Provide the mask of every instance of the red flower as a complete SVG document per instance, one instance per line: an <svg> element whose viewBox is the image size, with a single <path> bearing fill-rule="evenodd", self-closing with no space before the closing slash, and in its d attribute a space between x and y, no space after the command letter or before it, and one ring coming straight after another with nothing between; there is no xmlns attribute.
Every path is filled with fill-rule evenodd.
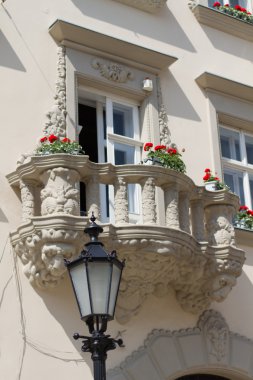
<svg viewBox="0 0 253 380"><path fill-rule="evenodd" d="M47 141L47 137L45 136L46 137L42 137L40 140L41 143L45 143L43 142Z"/></svg>
<svg viewBox="0 0 253 380"><path fill-rule="evenodd" d="M171 155L177 154L177 150L174 148L170 148L167 150L167 154L168 153Z"/></svg>
<svg viewBox="0 0 253 380"><path fill-rule="evenodd" d="M205 173L210 173L211 171L208 167L206 170L205 168Z"/></svg>
<svg viewBox="0 0 253 380"><path fill-rule="evenodd" d="M58 137L52 134L52 135L49 136L48 139L50 143L54 143L53 142L58 140Z"/></svg>
<svg viewBox="0 0 253 380"><path fill-rule="evenodd" d="M156 146L155 146L154 150L157 151L158 150L162 150L166 149L166 146L164 145L158 145Z"/></svg>
<svg viewBox="0 0 253 380"><path fill-rule="evenodd" d="M247 11L247 9L245 8L241 8L241 11L246 13Z"/></svg>
<svg viewBox="0 0 253 380"><path fill-rule="evenodd" d="M239 211L244 211L248 210L248 207L246 206L240 206Z"/></svg>
<svg viewBox="0 0 253 380"><path fill-rule="evenodd" d="M242 9L240 5L235 5L234 8L235 9L239 11L243 10Z"/></svg>
<svg viewBox="0 0 253 380"><path fill-rule="evenodd" d="M68 138L66 137L62 139L62 142L66 143L70 143L72 141Z"/></svg>
<svg viewBox="0 0 253 380"><path fill-rule="evenodd" d="M214 1L213 7L220 7L221 5L221 3L217 1L215 3Z"/></svg>
<svg viewBox="0 0 253 380"><path fill-rule="evenodd" d="M208 181L210 178L210 174L206 174L203 178L204 181Z"/></svg>
<svg viewBox="0 0 253 380"><path fill-rule="evenodd" d="M248 15L252 15L252 13L251 12L247 12Z"/></svg>
<svg viewBox="0 0 253 380"><path fill-rule="evenodd" d="M247 214L253 216L253 211L251 210L247 210Z"/></svg>
<svg viewBox="0 0 253 380"><path fill-rule="evenodd" d="M227 7L231 6L228 4L223 5L226 7Z"/></svg>
<svg viewBox="0 0 253 380"><path fill-rule="evenodd" d="M144 147L144 151L149 151L151 147L152 149L153 145L152 143L148 142L149 143L145 143Z"/></svg>

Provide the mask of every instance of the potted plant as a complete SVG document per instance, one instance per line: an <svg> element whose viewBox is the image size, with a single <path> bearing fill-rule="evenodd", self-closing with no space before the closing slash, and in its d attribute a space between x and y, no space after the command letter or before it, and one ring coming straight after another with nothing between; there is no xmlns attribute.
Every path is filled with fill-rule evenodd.
<svg viewBox="0 0 253 380"><path fill-rule="evenodd" d="M158 145L154 147L154 150L152 150L154 144L150 142L146 142L144 146L144 151L147 152L147 158L144 159L144 164L157 165L157 164L166 168L169 168L175 170L179 172L184 173L186 172L186 167L182 159L181 160L181 155L178 151L176 147L173 145L172 146L168 148L164 145Z"/></svg>
<svg viewBox="0 0 253 380"><path fill-rule="evenodd" d="M246 22L253 24L253 17L251 13L247 9L242 7L238 4L233 7L228 4L225 4L223 7L220 2L216 1L215 3L214 1L213 8L214 8L221 12Z"/></svg>
<svg viewBox="0 0 253 380"><path fill-rule="evenodd" d="M70 139L66 137L62 139L61 139L53 134L49 136L45 136L40 139L40 143L38 147L36 148L35 153L37 155L44 155L60 153L75 154L84 154L84 151L83 151L81 146L75 141L71 141Z"/></svg>
<svg viewBox="0 0 253 380"><path fill-rule="evenodd" d="M205 174L203 178L206 190L211 191L224 190L229 190L228 186L222 182L220 181L219 177L216 176L212 174L211 170L208 168L205 169Z"/></svg>
<svg viewBox="0 0 253 380"><path fill-rule="evenodd" d="M248 229L253 230L253 210L251 210L246 206L240 206L238 213L236 214L235 221L234 221L236 226L239 227Z"/></svg>

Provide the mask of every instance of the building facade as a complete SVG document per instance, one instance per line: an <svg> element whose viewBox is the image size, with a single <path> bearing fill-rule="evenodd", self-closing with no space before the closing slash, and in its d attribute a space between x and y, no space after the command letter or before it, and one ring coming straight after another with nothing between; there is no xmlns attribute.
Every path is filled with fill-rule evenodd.
<svg viewBox="0 0 253 380"><path fill-rule="evenodd" d="M112 337L123 339L125 346L109 353L107 361L108 378L116 380L215 379L248 380L253 378L253 307L251 303L253 238L252 216L253 202L253 81L252 71L253 5L251 0L228 1L217 4L206 0L138 0L78 0L32 1L5 0L0 3L0 92L2 140L0 167L0 235L0 372L3 380L93 378L92 365L89 354L80 353L80 342L73 341L73 333L87 334L87 327L81 320L63 260L76 258L88 240L83 231L93 211L104 230L100 237L108 251L116 249L119 257L126 260L114 321L109 323L108 330ZM147 142L179 152L186 166L186 173L161 166L148 165L148 152L143 149ZM220 189L206 189L203 182L208 169L224 183ZM234 219L241 205L248 221Z"/></svg>

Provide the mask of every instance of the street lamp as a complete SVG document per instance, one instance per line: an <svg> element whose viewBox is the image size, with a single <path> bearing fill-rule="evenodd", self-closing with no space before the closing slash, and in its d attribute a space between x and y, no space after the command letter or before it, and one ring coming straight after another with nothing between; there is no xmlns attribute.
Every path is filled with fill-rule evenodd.
<svg viewBox="0 0 253 380"><path fill-rule="evenodd" d="M98 241L98 235L103 231L102 227L96 224L93 212L90 221L90 225L83 231L90 236L90 241L85 245L86 249L83 250L78 258L72 262L65 261L71 280L82 320L86 322L91 336L82 336L77 333L72 336L76 339L83 339L82 351L91 353L94 369L94 380L106 380L105 361L107 357L107 351L115 349L117 344L120 346L124 345L122 339L115 340L108 335L104 334L107 328L107 321L113 320L124 262L118 261L115 250L108 254L104 249L102 243Z"/></svg>

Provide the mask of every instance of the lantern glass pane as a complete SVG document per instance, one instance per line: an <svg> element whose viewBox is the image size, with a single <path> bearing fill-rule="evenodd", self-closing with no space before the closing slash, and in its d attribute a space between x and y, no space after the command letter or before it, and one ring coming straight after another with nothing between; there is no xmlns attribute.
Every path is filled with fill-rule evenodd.
<svg viewBox="0 0 253 380"><path fill-rule="evenodd" d="M78 303L81 315L82 318L91 314L90 298L89 296L88 285L87 280L86 267L84 263L82 263L82 264L74 266L70 269L70 274L72 281L74 289Z"/></svg>
<svg viewBox="0 0 253 380"><path fill-rule="evenodd" d="M111 285L111 290L109 306L109 315L114 316L114 312L116 303L116 299L118 291L121 274L121 267L120 269L117 265L113 265L113 269Z"/></svg>
<svg viewBox="0 0 253 380"><path fill-rule="evenodd" d="M111 263L106 260L106 262L92 261L88 263L88 272L90 288L91 293L92 305L92 313L101 315L108 314L108 309L107 309L109 293L110 282L111 272Z"/></svg>

